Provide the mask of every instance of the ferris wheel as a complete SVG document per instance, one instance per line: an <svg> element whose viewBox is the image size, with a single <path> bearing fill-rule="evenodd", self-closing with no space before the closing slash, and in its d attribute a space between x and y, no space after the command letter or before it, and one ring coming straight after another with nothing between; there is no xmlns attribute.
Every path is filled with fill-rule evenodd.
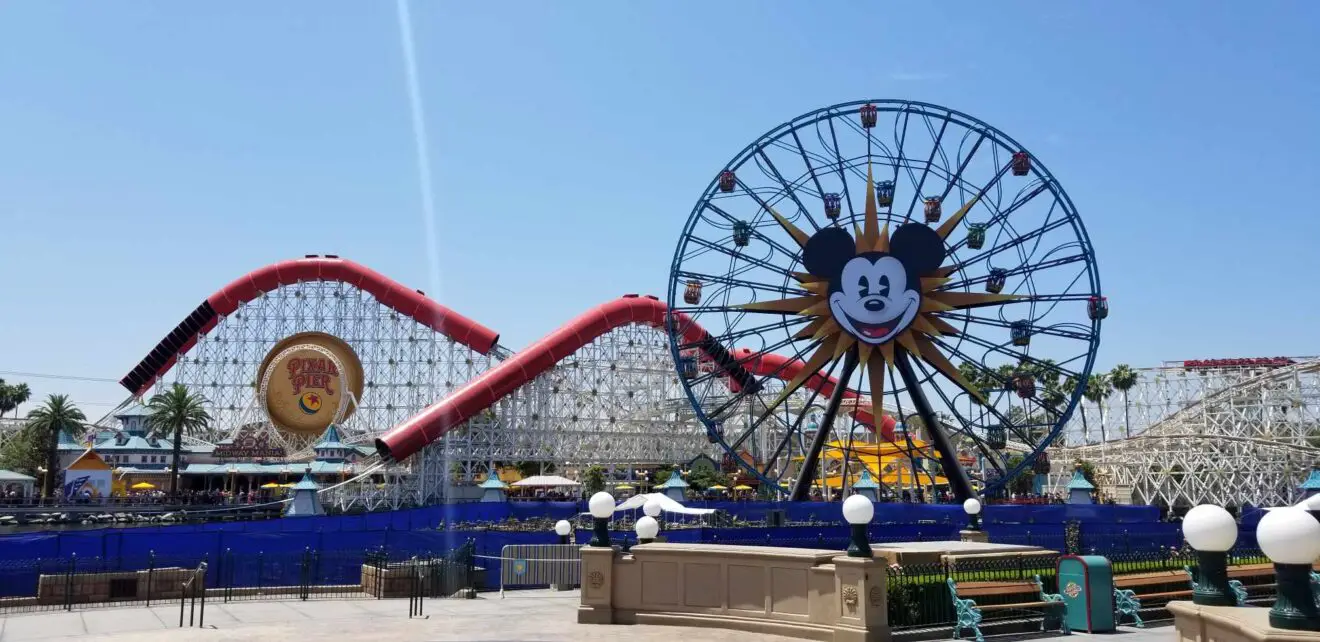
<svg viewBox="0 0 1320 642"><path fill-rule="evenodd" d="M853 479L860 467L869 467L890 485L921 482L948 488L957 499L998 492L1024 472L1049 472L1043 450L1056 438L1082 395L1108 310L1090 241L1074 206L1058 182L1027 149L990 125L954 110L918 102L875 100L841 104L811 112L775 128L751 144L717 173L686 221L671 268L668 302L671 347L683 386L710 439L765 486L804 500L816 483Z"/></svg>

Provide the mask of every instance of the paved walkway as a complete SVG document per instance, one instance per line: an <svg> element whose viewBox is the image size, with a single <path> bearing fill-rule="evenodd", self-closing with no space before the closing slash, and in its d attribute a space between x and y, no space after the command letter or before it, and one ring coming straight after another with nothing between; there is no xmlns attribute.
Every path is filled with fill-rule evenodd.
<svg viewBox="0 0 1320 642"><path fill-rule="evenodd" d="M272 640L342 639L357 642L415 640L451 641L472 640L600 641L626 639L637 642L686 640L719 642L748 639L749 634L733 631L662 626L609 627L575 624L578 592L520 591L502 600L497 594L483 594L475 600L426 599L424 619L407 618L407 600L332 600L207 603L205 628L178 628L179 606L92 609L83 611L26 614L0 618L0 642L63 642L77 640L188 642L211 640L268 642ZM1117 637L1123 642L1169 642L1175 635L1171 627L1140 630L1124 628ZM790 642L797 638L757 635L758 642ZM1087 634L1074 634L1068 641L1081 642Z"/></svg>

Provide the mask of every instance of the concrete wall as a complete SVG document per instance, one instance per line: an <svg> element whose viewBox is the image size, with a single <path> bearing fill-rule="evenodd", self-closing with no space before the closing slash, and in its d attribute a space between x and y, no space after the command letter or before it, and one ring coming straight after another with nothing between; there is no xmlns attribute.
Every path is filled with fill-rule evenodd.
<svg viewBox="0 0 1320 642"><path fill-rule="evenodd" d="M837 552L806 549L656 543L634 546L628 555L611 548L582 548L582 600L578 621L585 623L616 624L640 623L716 627L821 640L889 640L884 560L846 557Z"/></svg>

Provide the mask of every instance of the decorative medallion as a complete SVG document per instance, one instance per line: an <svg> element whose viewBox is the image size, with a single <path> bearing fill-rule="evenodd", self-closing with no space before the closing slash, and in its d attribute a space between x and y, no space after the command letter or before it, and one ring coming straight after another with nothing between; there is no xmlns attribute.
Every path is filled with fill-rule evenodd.
<svg viewBox="0 0 1320 642"><path fill-rule="evenodd" d="M604 582L604 574L597 570L589 573L588 578L589 584L592 589L600 589Z"/></svg>
<svg viewBox="0 0 1320 642"><path fill-rule="evenodd" d="M858 589L854 586L849 585L842 588L842 597L844 605L848 607L849 611L855 611L859 600Z"/></svg>
<svg viewBox="0 0 1320 642"><path fill-rule="evenodd" d="M870 606L877 608L881 606L883 602L882 590L880 586L876 585L871 588L869 592L869 600Z"/></svg>

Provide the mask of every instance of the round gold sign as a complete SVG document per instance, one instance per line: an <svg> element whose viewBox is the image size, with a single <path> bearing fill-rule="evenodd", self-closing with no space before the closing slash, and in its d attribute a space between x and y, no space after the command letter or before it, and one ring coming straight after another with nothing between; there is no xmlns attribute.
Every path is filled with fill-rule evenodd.
<svg viewBox="0 0 1320 642"><path fill-rule="evenodd" d="M303 435L315 435L321 433L331 424L345 421L351 416L363 392L363 370L360 360L348 344L334 336L318 332L306 332L289 337L276 344L263 361L257 373L258 395L272 423L283 431Z"/></svg>

